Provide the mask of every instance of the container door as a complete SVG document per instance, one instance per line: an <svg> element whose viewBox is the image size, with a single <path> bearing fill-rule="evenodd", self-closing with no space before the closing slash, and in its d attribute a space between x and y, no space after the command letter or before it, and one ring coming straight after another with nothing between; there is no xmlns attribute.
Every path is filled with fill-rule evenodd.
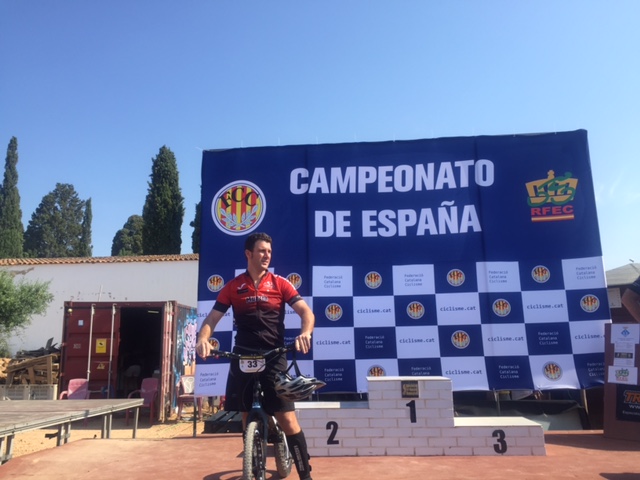
<svg viewBox="0 0 640 480"><path fill-rule="evenodd" d="M66 389L70 378L87 378L89 382L89 388L92 393L92 398L113 398L115 389L117 357L119 338L119 325L120 321L119 310L116 304L108 304L100 303L96 304L65 302L65 314L63 326L63 339L61 353L60 391Z"/></svg>
<svg viewBox="0 0 640 480"><path fill-rule="evenodd" d="M161 376L161 386L160 403L161 407L159 411L160 416L159 421L165 421L168 410L172 407L172 397L174 389L172 387L174 377L172 372L173 364L174 341L175 335L175 310L176 304L173 302L166 302L164 309L163 336L162 349Z"/></svg>

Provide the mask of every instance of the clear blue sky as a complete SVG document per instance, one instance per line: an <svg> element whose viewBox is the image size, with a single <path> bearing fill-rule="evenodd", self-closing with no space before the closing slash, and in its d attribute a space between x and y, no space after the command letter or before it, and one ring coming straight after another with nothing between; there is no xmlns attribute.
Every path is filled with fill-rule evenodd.
<svg viewBox="0 0 640 480"><path fill-rule="evenodd" d="M3 161L10 138L16 135L19 145L19 188L25 229L40 200L60 182L73 184L81 199L92 198L94 256L109 256L113 237L130 215L142 213L153 158L164 144L176 154L186 211L181 252L191 253L191 222L200 195L201 149L313 143L329 143L543 132L587 129L606 269L640 260L640 1L459 1L413 0L294 1L116 0L1 0L0 5L0 153Z"/></svg>

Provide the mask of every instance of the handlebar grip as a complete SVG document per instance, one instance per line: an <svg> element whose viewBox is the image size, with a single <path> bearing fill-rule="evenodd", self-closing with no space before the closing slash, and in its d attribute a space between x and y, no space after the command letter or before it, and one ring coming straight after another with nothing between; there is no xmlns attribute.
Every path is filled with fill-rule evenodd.
<svg viewBox="0 0 640 480"><path fill-rule="evenodd" d="M208 357L222 357L234 359L250 358L253 356L249 355L238 354L238 353L219 350L210 350ZM267 357L273 354L278 353L285 353L295 351L295 343L291 343L282 347L278 347L257 356L262 357Z"/></svg>
<svg viewBox="0 0 640 480"><path fill-rule="evenodd" d="M230 358L239 357L240 355L225 351L217 350L211 350L209 353L208 357L223 357Z"/></svg>

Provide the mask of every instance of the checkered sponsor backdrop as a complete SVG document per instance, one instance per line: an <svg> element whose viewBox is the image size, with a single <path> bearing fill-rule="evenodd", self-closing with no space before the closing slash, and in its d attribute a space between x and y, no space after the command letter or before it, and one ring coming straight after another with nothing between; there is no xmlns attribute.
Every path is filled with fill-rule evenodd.
<svg viewBox="0 0 640 480"><path fill-rule="evenodd" d="M203 158L203 206L199 285L199 317L202 322L223 285L244 269L243 242L248 232L264 231L274 237L272 271L292 281L317 316L311 353L298 357L302 371L326 381L325 392L366 392L368 376L444 376L452 379L454 390L586 388L604 383L604 326L610 319L585 130L555 134L461 138L372 143L252 148L205 152ZM224 395L228 364L222 360L197 360L198 394ZM233 348L233 316L229 310L213 334L221 349ZM288 342L299 332L300 318L287 307L285 321Z"/></svg>

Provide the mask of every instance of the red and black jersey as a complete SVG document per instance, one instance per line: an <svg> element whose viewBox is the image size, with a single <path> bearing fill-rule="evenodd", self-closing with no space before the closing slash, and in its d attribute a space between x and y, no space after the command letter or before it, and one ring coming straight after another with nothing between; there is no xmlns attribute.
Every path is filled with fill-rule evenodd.
<svg viewBox="0 0 640 480"><path fill-rule="evenodd" d="M284 345L284 326L285 304L293 305L302 298L290 282L284 278L269 272L262 278L257 289L249 274L245 272L226 284L219 293L213 308L225 314L229 307L233 307L234 321L236 328L236 345L259 349L270 349Z"/></svg>

